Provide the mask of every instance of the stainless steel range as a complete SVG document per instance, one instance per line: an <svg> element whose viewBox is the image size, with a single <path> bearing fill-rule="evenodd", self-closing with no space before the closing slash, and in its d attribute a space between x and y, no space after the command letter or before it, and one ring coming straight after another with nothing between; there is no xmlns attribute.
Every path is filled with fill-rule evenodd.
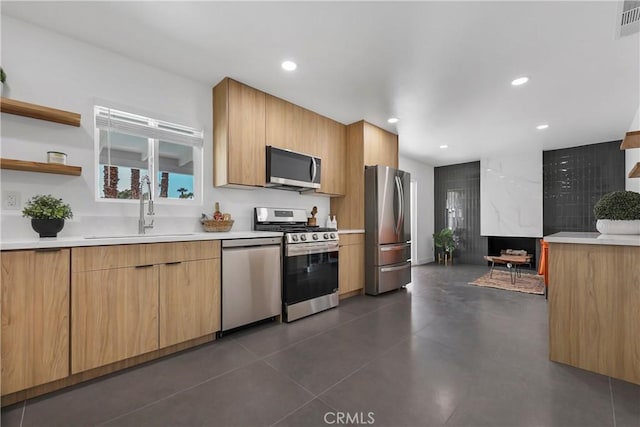
<svg viewBox="0 0 640 427"><path fill-rule="evenodd" d="M285 321L290 322L333 307L338 306L338 230L307 226L307 218L305 209L275 208L254 208L254 229L260 231L278 231L284 233L283 290L282 294L283 304L283 317Z"/></svg>

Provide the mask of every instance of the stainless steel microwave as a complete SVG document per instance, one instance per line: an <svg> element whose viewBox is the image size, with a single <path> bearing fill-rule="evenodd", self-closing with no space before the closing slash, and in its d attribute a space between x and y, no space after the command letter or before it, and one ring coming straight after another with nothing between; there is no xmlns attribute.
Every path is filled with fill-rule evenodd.
<svg viewBox="0 0 640 427"><path fill-rule="evenodd" d="M288 190L301 191L319 189L321 180L321 159L313 156L271 146L266 146L266 187L277 188Z"/></svg>

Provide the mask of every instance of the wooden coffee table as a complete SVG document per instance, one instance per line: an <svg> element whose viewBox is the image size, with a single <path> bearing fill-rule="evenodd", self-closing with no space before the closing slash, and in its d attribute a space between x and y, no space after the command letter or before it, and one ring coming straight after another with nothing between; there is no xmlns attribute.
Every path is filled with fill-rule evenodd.
<svg viewBox="0 0 640 427"><path fill-rule="evenodd" d="M502 255L498 256L484 256L485 260L492 262L490 273L491 278L495 264L502 264L506 265L510 273L511 279L511 283L515 284L517 277L521 277L521 266L526 264L531 265L532 255Z"/></svg>

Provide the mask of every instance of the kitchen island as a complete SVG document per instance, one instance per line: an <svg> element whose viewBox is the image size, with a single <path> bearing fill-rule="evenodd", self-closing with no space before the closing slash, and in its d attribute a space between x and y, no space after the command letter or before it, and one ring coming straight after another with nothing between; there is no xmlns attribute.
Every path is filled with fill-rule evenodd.
<svg viewBox="0 0 640 427"><path fill-rule="evenodd" d="M598 233L578 233L562 232L544 238L549 244L549 356L551 360L640 385L640 236L602 235Z"/></svg>

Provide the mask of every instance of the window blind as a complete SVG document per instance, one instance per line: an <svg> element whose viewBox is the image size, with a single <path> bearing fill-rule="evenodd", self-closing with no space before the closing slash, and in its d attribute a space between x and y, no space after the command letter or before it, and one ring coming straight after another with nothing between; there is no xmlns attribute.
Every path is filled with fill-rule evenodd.
<svg viewBox="0 0 640 427"><path fill-rule="evenodd" d="M202 147L203 143L203 131L188 127L172 123L154 119L104 107L95 106L95 123L96 127L102 130L113 131L148 138L156 139L168 142L198 147Z"/></svg>

